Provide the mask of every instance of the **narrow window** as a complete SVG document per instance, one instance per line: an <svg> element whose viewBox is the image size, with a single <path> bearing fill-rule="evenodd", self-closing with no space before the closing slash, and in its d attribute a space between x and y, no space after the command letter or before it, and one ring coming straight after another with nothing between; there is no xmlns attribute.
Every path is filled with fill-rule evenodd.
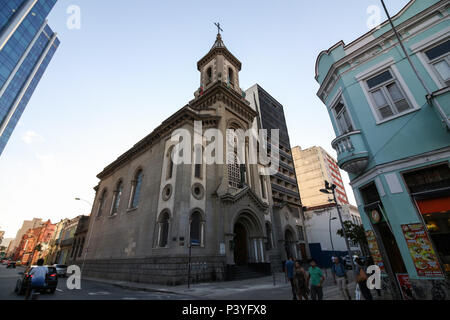
<svg viewBox="0 0 450 320"><path fill-rule="evenodd" d="M195 246L195 245L199 246L202 245L201 240L201 215L199 212L195 212L191 215L190 224L190 244Z"/></svg>
<svg viewBox="0 0 450 320"><path fill-rule="evenodd" d="M228 69L229 81L229 86L230 84L233 88L234 86L234 72L232 68L230 68Z"/></svg>
<svg viewBox="0 0 450 320"><path fill-rule="evenodd" d="M201 179L202 177L202 146L198 145L195 148L195 167L194 171L195 178Z"/></svg>
<svg viewBox="0 0 450 320"><path fill-rule="evenodd" d="M174 147L170 147L168 152L167 155L167 168L166 179L168 180L172 178L173 176L174 163L173 162L173 153Z"/></svg>
<svg viewBox="0 0 450 320"><path fill-rule="evenodd" d="M238 158L236 152L229 152L227 156L228 176L229 181L229 185L232 187L239 188L239 187L241 183L241 170L240 166L238 162Z"/></svg>
<svg viewBox="0 0 450 320"><path fill-rule="evenodd" d="M106 197L107 192L105 188L103 191L99 200L97 215L97 217L101 217L103 213L103 210Z"/></svg>
<svg viewBox="0 0 450 320"><path fill-rule="evenodd" d="M166 212L164 212L160 220L160 228L159 232L160 236L159 243L159 247L163 248L167 246L168 245L169 229L169 214Z"/></svg>
<svg viewBox="0 0 450 320"><path fill-rule="evenodd" d="M354 131L354 129L349 115L346 107L342 99L334 106L334 110L336 122L339 130L342 135L350 132Z"/></svg>
<svg viewBox="0 0 450 320"><path fill-rule="evenodd" d="M207 84L211 82L212 80L212 69L210 66L207 70Z"/></svg>
<svg viewBox="0 0 450 320"><path fill-rule="evenodd" d="M137 208L139 201L141 189L143 174L142 170L139 170L137 173L133 182L133 191L131 204L131 208Z"/></svg>
<svg viewBox="0 0 450 320"><path fill-rule="evenodd" d="M450 40L447 41L425 52L430 64L432 65L434 69L437 73L442 81L444 82L446 86L450 86Z"/></svg>
<svg viewBox="0 0 450 320"><path fill-rule="evenodd" d="M393 76L391 72L388 70L368 80L367 81L368 88L380 119L383 120L412 109L405 96L397 80Z"/></svg>
<svg viewBox="0 0 450 320"><path fill-rule="evenodd" d="M111 215L117 214L120 203L121 196L123 191L123 184L120 180L117 185L114 197L113 205Z"/></svg>

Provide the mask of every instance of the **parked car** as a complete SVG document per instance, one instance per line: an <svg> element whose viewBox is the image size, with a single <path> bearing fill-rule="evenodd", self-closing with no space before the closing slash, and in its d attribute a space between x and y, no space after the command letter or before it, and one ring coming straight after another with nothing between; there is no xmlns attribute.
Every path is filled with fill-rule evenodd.
<svg viewBox="0 0 450 320"><path fill-rule="evenodd" d="M67 267L66 265L56 264L54 265L53 265L56 269L58 277L66 277L67 271Z"/></svg>
<svg viewBox="0 0 450 320"><path fill-rule="evenodd" d="M16 268L16 262L14 261L8 261L6 268L8 269L12 268Z"/></svg>
<svg viewBox="0 0 450 320"><path fill-rule="evenodd" d="M25 272L19 272L20 278L17 280L16 285L14 292L18 295L24 295L26 292L27 287L28 287L33 276L29 274L33 268L37 266L31 266L26 269ZM56 290L58 284L58 280L57 271L55 267L51 266L47 266L48 272L46 278L45 286L42 291L48 291L52 294L54 294Z"/></svg>

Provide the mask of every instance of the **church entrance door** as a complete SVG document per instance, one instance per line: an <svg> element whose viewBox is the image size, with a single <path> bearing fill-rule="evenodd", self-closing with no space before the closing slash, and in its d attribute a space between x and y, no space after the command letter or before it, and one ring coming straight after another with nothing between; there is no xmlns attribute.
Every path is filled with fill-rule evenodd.
<svg viewBox="0 0 450 320"><path fill-rule="evenodd" d="M234 240L235 244L234 253L234 258L236 265L240 266L241 265L246 265L248 262L248 235L245 226L240 223L236 223L234 230L235 236Z"/></svg>

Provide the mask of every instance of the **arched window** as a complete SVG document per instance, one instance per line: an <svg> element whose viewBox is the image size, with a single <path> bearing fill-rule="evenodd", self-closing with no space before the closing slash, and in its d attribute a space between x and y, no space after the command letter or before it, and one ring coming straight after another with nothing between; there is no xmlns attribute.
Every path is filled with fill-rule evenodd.
<svg viewBox="0 0 450 320"><path fill-rule="evenodd" d="M170 147L166 156L167 158L167 165L166 180L168 180L172 178L173 176L174 163L173 162L173 154L174 146L173 146L171 147Z"/></svg>
<svg viewBox="0 0 450 320"><path fill-rule="evenodd" d="M168 243L169 233L169 221L170 217L168 212L164 212L161 216L159 222L159 237L158 246L162 248L167 247Z"/></svg>
<svg viewBox="0 0 450 320"><path fill-rule="evenodd" d="M196 211L191 215L190 222L190 244L193 245L202 246L203 244L202 238L203 232L203 230L202 217L200 213Z"/></svg>
<svg viewBox="0 0 450 320"><path fill-rule="evenodd" d="M120 200L122 195L123 189L123 185L122 181L119 181L116 187L116 189L114 193L113 202L111 213L111 215L117 214L120 203Z"/></svg>
<svg viewBox="0 0 450 320"><path fill-rule="evenodd" d="M210 66L207 70L207 83L210 83L212 80L212 69Z"/></svg>
<svg viewBox="0 0 450 320"><path fill-rule="evenodd" d="M104 205L106 199L107 191L108 190L104 189L100 197L98 205L97 217L101 217L103 213Z"/></svg>
<svg viewBox="0 0 450 320"><path fill-rule="evenodd" d="M229 181L229 185L232 187L239 188L239 187L241 183L241 173L240 166L238 162L238 158L236 152L229 152L227 156L228 176Z"/></svg>
<svg viewBox="0 0 450 320"><path fill-rule="evenodd" d="M129 207L132 208L137 208L137 207L139 203L141 189L143 177L143 171L139 170L136 174L133 181L132 182L132 191L131 196L130 203Z"/></svg>
<svg viewBox="0 0 450 320"><path fill-rule="evenodd" d="M229 79L229 83L233 88L234 86L234 72L232 68L229 68L228 71Z"/></svg>

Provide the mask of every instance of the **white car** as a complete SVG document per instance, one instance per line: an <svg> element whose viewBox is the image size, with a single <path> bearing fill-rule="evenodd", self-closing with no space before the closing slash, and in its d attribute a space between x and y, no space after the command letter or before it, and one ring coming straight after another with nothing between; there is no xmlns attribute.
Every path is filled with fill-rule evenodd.
<svg viewBox="0 0 450 320"><path fill-rule="evenodd" d="M54 265L52 265L56 268L57 274L60 277L66 277L67 271L67 267L66 265L56 264Z"/></svg>

